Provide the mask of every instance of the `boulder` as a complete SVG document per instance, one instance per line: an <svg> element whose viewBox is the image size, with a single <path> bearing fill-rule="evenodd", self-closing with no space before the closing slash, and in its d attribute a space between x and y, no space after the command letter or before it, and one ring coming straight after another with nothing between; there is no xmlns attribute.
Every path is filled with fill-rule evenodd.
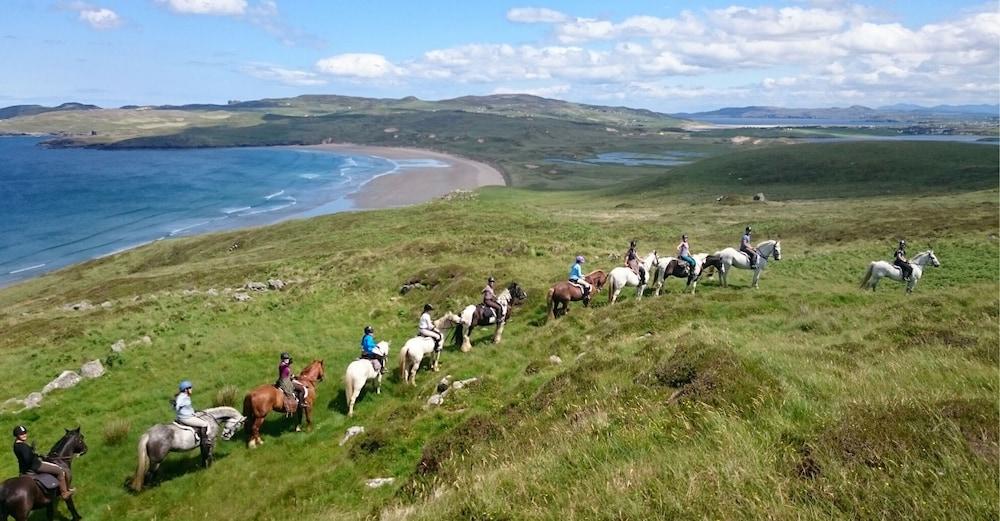
<svg viewBox="0 0 1000 521"><path fill-rule="evenodd" d="M477 382L479 380L477 377L474 377L463 380L457 381L452 384L452 389L458 390Z"/></svg>
<svg viewBox="0 0 1000 521"><path fill-rule="evenodd" d="M84 300L79 302L64 305L63 308L64 310L83 311L89 310L95 307L88 301Z"/></svg>
<svg viewBox="0 0 1000 521"><path fill-rule="evenodd" d="M252 300L251 296L245 293L235 293L233 296L234 300L241 302L246 302Z"/></svg>
<svg viewBox="0 0 1000 521"><path fill-rule="evenodd" d="M252 291L266 291L268 287L266 284L259 282L254 282L253 281L245 283L244 289Z"/></svg>
<svg viewBox="0 0 1000 521"><path fill-rule="evenodd" d="M78 384L83 379L80 375L73 371L63 371L58 377L44 386L42 390L42 394L46 394L56 389L64 389L72 387Z"/></svg>
<svg viewBox="0 0 1000 521"><path fill-rule="evenodd" d="M35 408L39 406L43 399L43 394L38 392L33 392L28 395L24 400L24 409L30 409Z"/></svg>
<svg viewBox="0 0 1000 521"><path fill-rule="evenodd" d="M152 344L152 339L148 335L144 335L144 336L132 342L132 345L144 345L148 346Z"/></svg>
<svg viewBox="0 0 1000 521"><path fill-rule="evenodd" d="M272 290L280 290L284 288L286 284L280 279L268 279L267 284L268 288Z"/></svg>
<svg viewBox="0 0 1000 521"><path fill-rule="evenodd" d="M754 201L765 202L766 202L766 200L765 196L762 192L754 195L753 198Z"/></svg>
<svg viewBox="0 0 1000 521"><path fill-rule="evenodd" d="M559 356L555 355L551 355L549 358L549 362L554 365L562 364L562 360Z"/></svg>
<svg viewBox="0 0 1000 521"><path fill-rule="evenodd" d="M218 290L214 289L216 288L211 288L206 291L206 293L207 295L212 296L218 296L219 294Z"/></svg>
<svg viewBox="0 0 1000 521"><path fill-rule="evenodd" d="M114 305L109 301L105 301L101 303L100 306L105 309L109 309Z"/></svg>
<svg viewBox="0 0 1000 521"><path fill-rule="evenodd" d="M83 378L96 378L101 376L104 374L105 370L100 360L94 360L84 364L81 368L80 373Z"/></svg>
<svg viewBox="0 0 1000 521"><path fill-rule="evenodd" d="M428 398L427 402L427 406L439 406L443 403L444 399L444 394L434 394Z"/></svg>
<svg viewBox="0 0 1000 521"><path fill-rule="evenodd" d="M126 348L126 344L124 339L119 339L111 345L112 352L123 352Z"/></svg>
<svg viewBox="0 0 1000 521"><path fill-rule="evenodd" d="M362 426L353 426L348 428L345 435L339 443L340 447L347 443L353 437L365 432L365 428Z"/></svg>
<svg viewBox="0 0 1000 521"><path fill-rule="evenodd" d="M394 478L388 477L390 478L376 478L370 479L366 481L367 486L371 488L377 488L387 484L394 482Z"/></svg>

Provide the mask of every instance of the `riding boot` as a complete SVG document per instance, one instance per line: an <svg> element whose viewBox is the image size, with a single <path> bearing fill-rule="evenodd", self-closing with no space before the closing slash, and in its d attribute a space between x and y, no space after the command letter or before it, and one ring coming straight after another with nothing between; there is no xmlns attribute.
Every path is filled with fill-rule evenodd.
<svg viewBox="0 0 1000 521"><path fill-rule="evenodd" d="M69 488L67 482L65 473L58 475L59 488L60 492L60 497L64 500L68 499L75 493L75 489Z"/></svg>
<svg viewBox="0 0 1000 521"><path fill-rule="evenodd" d="M211 455L212 441L209 436L207 427L200 427L198 430L200 438L200 449L202 460L207 468L211 462Z"/></svg>

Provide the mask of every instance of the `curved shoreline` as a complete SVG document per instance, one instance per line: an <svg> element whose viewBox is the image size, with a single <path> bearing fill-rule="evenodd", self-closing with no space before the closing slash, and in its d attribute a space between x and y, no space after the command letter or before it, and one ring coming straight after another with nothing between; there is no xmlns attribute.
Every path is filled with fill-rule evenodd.
<svg viewBox="0 0 1000 521"><path fill-rule="evenodd" d="M399 207L422 203L444 195L457 189L472 190L485 186L507 186L506 178L498 169L484 163L450 154L425 149L348 144L322 144L294 147L299 149L329 151L344 154L356 154L383 158L397 165L393 170L376 176L367 182L357 191L348 196L355 208L361 210ZM406 161L434 160L437 164L432 165L406 165Z"/></svg>

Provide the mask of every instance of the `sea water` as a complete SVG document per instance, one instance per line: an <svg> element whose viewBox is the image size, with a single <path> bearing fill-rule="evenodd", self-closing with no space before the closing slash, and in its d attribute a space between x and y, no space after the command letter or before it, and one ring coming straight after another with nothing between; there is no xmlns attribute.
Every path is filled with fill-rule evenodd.
<svg viewBox="0 0 1000 521"><path fill-rule="evenodd" d="M0 286L80 261L102 256L160 239L226 229L267 224L294 217L349 210L353 208L348 195L373 178L406 166L384 158L313 150L269 147L247 148L146 150L49 149L39 145L41 137L2 137L0 143Z"/></svg>

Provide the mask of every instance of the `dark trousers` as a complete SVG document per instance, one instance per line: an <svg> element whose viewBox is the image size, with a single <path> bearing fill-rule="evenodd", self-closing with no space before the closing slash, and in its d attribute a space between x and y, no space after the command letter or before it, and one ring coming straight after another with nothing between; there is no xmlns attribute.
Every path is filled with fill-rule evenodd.
<svg viewBox="0 0 1000 521"><path fill-rule="evenodd" d="M748 256L749 261L751 268L755 268L757 264L757 253L748 249L750 248L741 247L740 251L744 253Z"/></svg>
<svg viewBox="0 0 1000 521"><path fill-rule="evenodd" d="M502 315L503 311L501 305L495 301L491 300L486 300L482 303L495 311L496 315L498 321L502 320L503 316Z"/></svg>
<svg viewBox="0 0 1000 521"><path fill-rule="evenodd" d="M897 259L894 261L894 265L900 268L904 279L909 279L912 274L912 266L908 263Z"/></svg>

